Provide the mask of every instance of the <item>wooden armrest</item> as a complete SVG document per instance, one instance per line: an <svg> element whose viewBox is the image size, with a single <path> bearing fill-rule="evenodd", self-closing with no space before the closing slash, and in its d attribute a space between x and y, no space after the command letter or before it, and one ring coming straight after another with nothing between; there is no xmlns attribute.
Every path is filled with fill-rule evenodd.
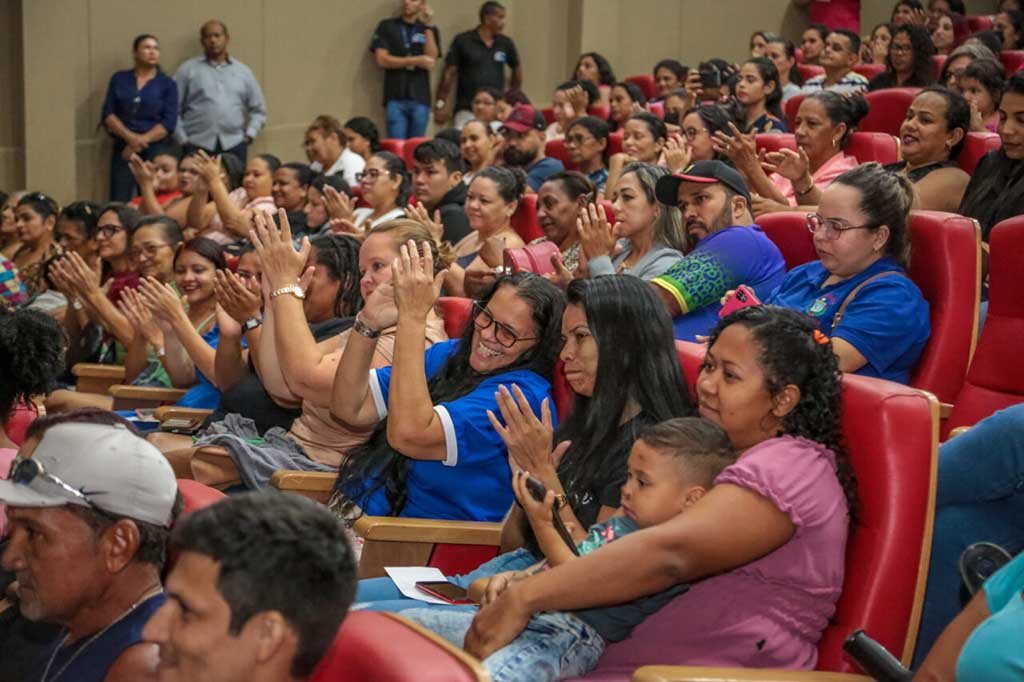
<svg viewBox="0 0 1024 682"><path fill-rule="evenodd" d="M116 384L109 387L109 393L116 399L123 399L165 403L173 403L182 398L187 391L182 389L137 386L121 384Z"/></svg>
<svg viewBox="0 0 1024 682"><path fill-rule="evenodd" d="M180 407L172 405L157 407L153 416L161 422L171 419L185 419L189 420L196 419L203 420L214 412L212 410L195 408Z"/></svg>
<svg viewBox="0 0 1024 682"><path fill-rule="evenodd" d="M942 420L948 419L950 417L953 406L952 404L939 402L940 415L939 415Z"/></svg>
<svg viewBox="0 0 1024 682"><path fill-rule="evenodd" d="M502 524L496 523L371 516L362 516L353 524L353 530L357 535L369 541L433 543L499 546Z"/></svg>
<svg viewBox="0 0 1024 682"><path fill-rule="evenodd" d="M72 373L77 377L84 377L110 379L120 380L124 378L125 374L125 370L124 366L92 363L77 363L72 368Z"/></svg>
<svg viewBox="0 0 1024 682"><path fill-rule="evenodd" d="M278 470L272 476L270 485L280 490L301 495L325 504L330 498L334 490L334 486L337 479L337 474L330 472L308 472L296 470Z"/></svg>
<svg viewBox="0 0 1024 682"><path fill-rule="evenodd" d="M633 672L632 682L870 682L870 678L861 675L812 671L799 671L776 669L752 669L674 666L644 666Z"/></svg>

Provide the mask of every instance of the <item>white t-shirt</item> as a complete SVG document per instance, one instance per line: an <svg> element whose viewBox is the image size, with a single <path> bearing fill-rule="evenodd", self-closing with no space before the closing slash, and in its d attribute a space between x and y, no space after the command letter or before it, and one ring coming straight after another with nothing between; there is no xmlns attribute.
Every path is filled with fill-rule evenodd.
<svg viewBox="0 0 1024 682"><path fill-rule="evenodd" d="M359 183L355 174L360 173L364 170L366 163L364 158L345 147L335 162L327 171L324 171L325 175L334 175L340 173L348 184L353 187ZM318 173L324 169L319 162L314 162L310 164L310 169Z"/></svg>

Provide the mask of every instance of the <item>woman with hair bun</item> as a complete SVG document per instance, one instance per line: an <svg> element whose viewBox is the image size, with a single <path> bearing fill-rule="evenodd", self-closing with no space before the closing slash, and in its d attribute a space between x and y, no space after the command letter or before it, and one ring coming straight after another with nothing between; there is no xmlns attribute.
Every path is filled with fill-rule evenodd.
<svg viewBox="0 0 1024 682"><path fill-rule="evenodd" d="M722 133L716 134L716 150L727 155L744 175L753 196L752 210L756 216L767 212L791 210L793 206L817 206L822 190L841 174L858 166L857 159L843 151L860 120L866 115L869 106L860 95L844 96L831 91L820 91L808 95L801 103L796 116L795 136L798 150L785 149L766 155L766 167L773 172L768 176L758 158L753 137L741 135L734 126L732 136Z"/></svg>

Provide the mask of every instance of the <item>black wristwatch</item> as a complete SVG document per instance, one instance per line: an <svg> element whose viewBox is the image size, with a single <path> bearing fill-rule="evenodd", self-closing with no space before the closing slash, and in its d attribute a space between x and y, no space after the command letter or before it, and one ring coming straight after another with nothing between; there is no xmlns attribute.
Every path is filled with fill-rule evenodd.
<svg viewBox="0 0 1024 682"><path fill-rule="evenodd" d="M257 328L262 325L263 321L262 315L258 315L245 321L243 325L243 330L246 332L251 331Z"/></svg>

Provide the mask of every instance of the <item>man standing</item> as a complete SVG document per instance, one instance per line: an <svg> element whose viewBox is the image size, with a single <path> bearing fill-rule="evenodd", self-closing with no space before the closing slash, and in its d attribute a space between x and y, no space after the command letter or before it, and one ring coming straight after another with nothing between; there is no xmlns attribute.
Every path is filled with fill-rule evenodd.
<svg viewBox="0 0 1024 682"><path fill-rule="evenodd" d="M561 161L545 156L546 134L545 136L546 123L542 114L529 105L518 105L504 122L501 129L505 141L504 158L506 165L520 167L526 172L529 190L535 193L549 176L565 170Z"/></svg>
<svg viewBox="0 0 1024 682"><path fill-rule="evenodd" d="M167 580L167 601L144 627L143 638L159 646L159 679L163 682L218 682L229 680L284 682L308 678L333 641L355 595L356 561L341 523L324 508L308 499L270 489L237 495L188 515L173 532L171 547L179 556Z"/></svg>
<svg viewBox="0 0 1024 682"><path fill-rule="evenodd" d="M825 70L825 74L808 79L802 89L804 95L823 90L831 90L843 95L861 93L868 88L868 78L852 70L859 60L861 41L858 35L845 29L831 31L826 37L824 49L820 58L820 64Z"/></svg>
<svg viewBox="0 0 1024 682"><path fill-rule="evenodd" d="M1 560L4 569L15 573L20 614L31 621L55 623L63 629L55 642L47 647L32 679L86 682L113 682L151 679L157 663L157 647L142 642L142 627L165 600L159 576L164 563L169 530L181 506L171 465L156 448L110 416L68 413L35 421L6 481L0 481L0 501L7 503L11 534ZM108 423L88 422L93 416Z"/></svg>
<svg viewBox="0 0 1024 682"><path fill-rule="evenodd" d="M180 115L175 137L187 153L196 148L201 148L212 154L229 152L246 162L248 147L266 122L266 106L262 90L249 67L228 55L229 34L225 23L211 19L201 27L200 36L205 55L190 59L182 64L175 75L180 101Z"/></svg>
<svg viewBox="0 0 1024 682"><path fill-rule="evenodd" d="M454 124L458 129L473 116L471 109L474 94L483 87L492 87L503 93L506 89L505 66L512 70L508 89L517 90L522 87L523 73L517 50L512 40L503 34L506 12L503 4L490 0L482 5L479 12L480 23L477 28L457 35L453 41L446 57L445 69L436 94L434 118L439 126L450 119L448 99L453 80L457 79Z"/></svg>
<svg viewBox="0 0 1024 682"><path fill-rule="evenodd" d="M443 226L443 240L455 244L470 233L470 229L464 208L468 186L463 182L463 160L458 146L447 140L436 138L422 143L414 149L413 183L414 193L418 202L432 215L437 211Z"/></svg>
<svg viewBox="0 0 1024 682"><path fill-rule="evenodd" d="M370 47L378 66L385 69L384 100L389 138L401 139L424 136L429 119L430 105L430 72L439 54L437 29L432 24L433 13L424 0L402 0L401 17L382 20L375 31Z"/></svg>

